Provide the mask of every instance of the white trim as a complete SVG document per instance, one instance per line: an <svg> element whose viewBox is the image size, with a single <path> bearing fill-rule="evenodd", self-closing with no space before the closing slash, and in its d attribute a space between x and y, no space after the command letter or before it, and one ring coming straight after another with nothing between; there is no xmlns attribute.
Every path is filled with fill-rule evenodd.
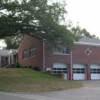
<svg viewBox="0 0 100 100"><path fill-rule="evenodd" d="M69 54L59 53L55 52L54 51L53 55L71 55Z"/></svg>
<svg viewBox="0 0 100 100"><path fill-rule="evenodd" d="M100 47L100 44L93 43L85 42L74 42L74 44L83 45L88 45Z"/></svg>
<svg viewBox="0 0 100 100"><path fill-rule="evenodd" d="M85 68L85 65L83 64L73 64L73 68Z"/></svg>

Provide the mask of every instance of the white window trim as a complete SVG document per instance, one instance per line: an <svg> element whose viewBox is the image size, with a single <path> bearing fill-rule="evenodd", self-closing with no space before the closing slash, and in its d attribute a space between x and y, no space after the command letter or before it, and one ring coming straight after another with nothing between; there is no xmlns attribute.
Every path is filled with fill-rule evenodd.
<svg viewBox="0 0 100 100"><path fill-rule="evenodd" d="M68 54L61 53L53 52L53 55L70 55L70 53Z"/></svg>

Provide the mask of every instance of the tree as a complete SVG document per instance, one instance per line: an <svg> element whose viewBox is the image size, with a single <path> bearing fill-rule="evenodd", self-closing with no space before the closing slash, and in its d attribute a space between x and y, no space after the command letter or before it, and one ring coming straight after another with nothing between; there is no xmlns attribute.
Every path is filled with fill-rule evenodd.
<svg viewBox="0 0 100 100"><path fill-rule="evenodd" d="M44 39L48 42L54 44L60 43L61 44L66 44L71 45L73 41L73 36L70 31L66 28L66 25L62 25L61 26L60 21L64 21L64 14L67 13L65 9L65 5L66 4L57 2L53 3L52 1L52 3L48 0L13 0L0 0L0 37L2 38L8 36L14 36L20 34L26 34L43 39ZM58 42L59 41L61 42Z"/></svg>
<svg viewBox="0 0 100 100"><path fill-rule="evenodd" d="M22 38L23 37L19 35L17 36L6 37L4 40L7 46L6 45L6 49L18 49L20 43Z"/></svg>
<svg viewBox="0 0 100 100"><path fill-rule="evenodd" d="M83 37L96 38L95 36L90 34L84 27L83 29L79 26L75 26L77 27L73 27L72 26L71 31L73 34L76 40L78 40Z"/></svg>

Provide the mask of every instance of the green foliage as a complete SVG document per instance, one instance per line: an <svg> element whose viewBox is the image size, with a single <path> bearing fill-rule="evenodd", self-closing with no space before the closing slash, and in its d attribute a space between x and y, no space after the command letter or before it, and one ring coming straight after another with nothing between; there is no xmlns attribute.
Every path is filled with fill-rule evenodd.
<svg viewBox="0 0 100 100"><path fill-rule="evenodd" d="M72 32L74 37L75 37L76 40L78 40L83 37L96 38L95 35L91 35L84 27L83 29L79 26L75 26L77 27L73 27L71 28L71 32Z"/></svg>
<svg viewBox="0 0 100 100"><path fill-rule="evenodd" d="M60 39L60 43L68 44L68 45L72 44L73 40L73 36L70 31L66 28L66 25L61 25L61 22L64 22L64 14L68 12L65 9L65 2L60 3L58 2L51 2L47 0L12 0L1 0L0 3L0 37L2 38L8 36L16 35L21 34L28 34L32 36L38 37L39 38L44 39L48 42L52 44L58 44L58 43ZM30 33L32 34L29 34Z"/></svg>
<svg viewBox="0 0 100 100"><path fill-rule="evenodd" d="M7 46L6 49L18 49L20 43L22 38L22 35L17 35L19 36L13 36L9 37L11 36L5 38L4 40Z"/></svg>
<svg viewBox="0 0 100 100"><path fill-rule="evenodd" d="M16 66L16 68L21 68L21 66L17 61Z"/></svg>

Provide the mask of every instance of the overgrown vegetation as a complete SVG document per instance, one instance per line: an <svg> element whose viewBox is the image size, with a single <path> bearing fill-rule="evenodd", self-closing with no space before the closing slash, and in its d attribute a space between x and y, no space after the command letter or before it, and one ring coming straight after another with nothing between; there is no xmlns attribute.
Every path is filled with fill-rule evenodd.
<svg viewBox="0 0 100 100"><path fill-rule="evenodd" d="M50 91L63 90L68 89L81 87L82 86L81 82L77 81L65 81L62 79L55 76L50 75L46 73L40 72L36 72L30 69L25 69L17 68L19 69L13 68L14 69L8 68L9 69L2 68L4 69L0 69L0 91L13 92L43 92Z"/></svg>

